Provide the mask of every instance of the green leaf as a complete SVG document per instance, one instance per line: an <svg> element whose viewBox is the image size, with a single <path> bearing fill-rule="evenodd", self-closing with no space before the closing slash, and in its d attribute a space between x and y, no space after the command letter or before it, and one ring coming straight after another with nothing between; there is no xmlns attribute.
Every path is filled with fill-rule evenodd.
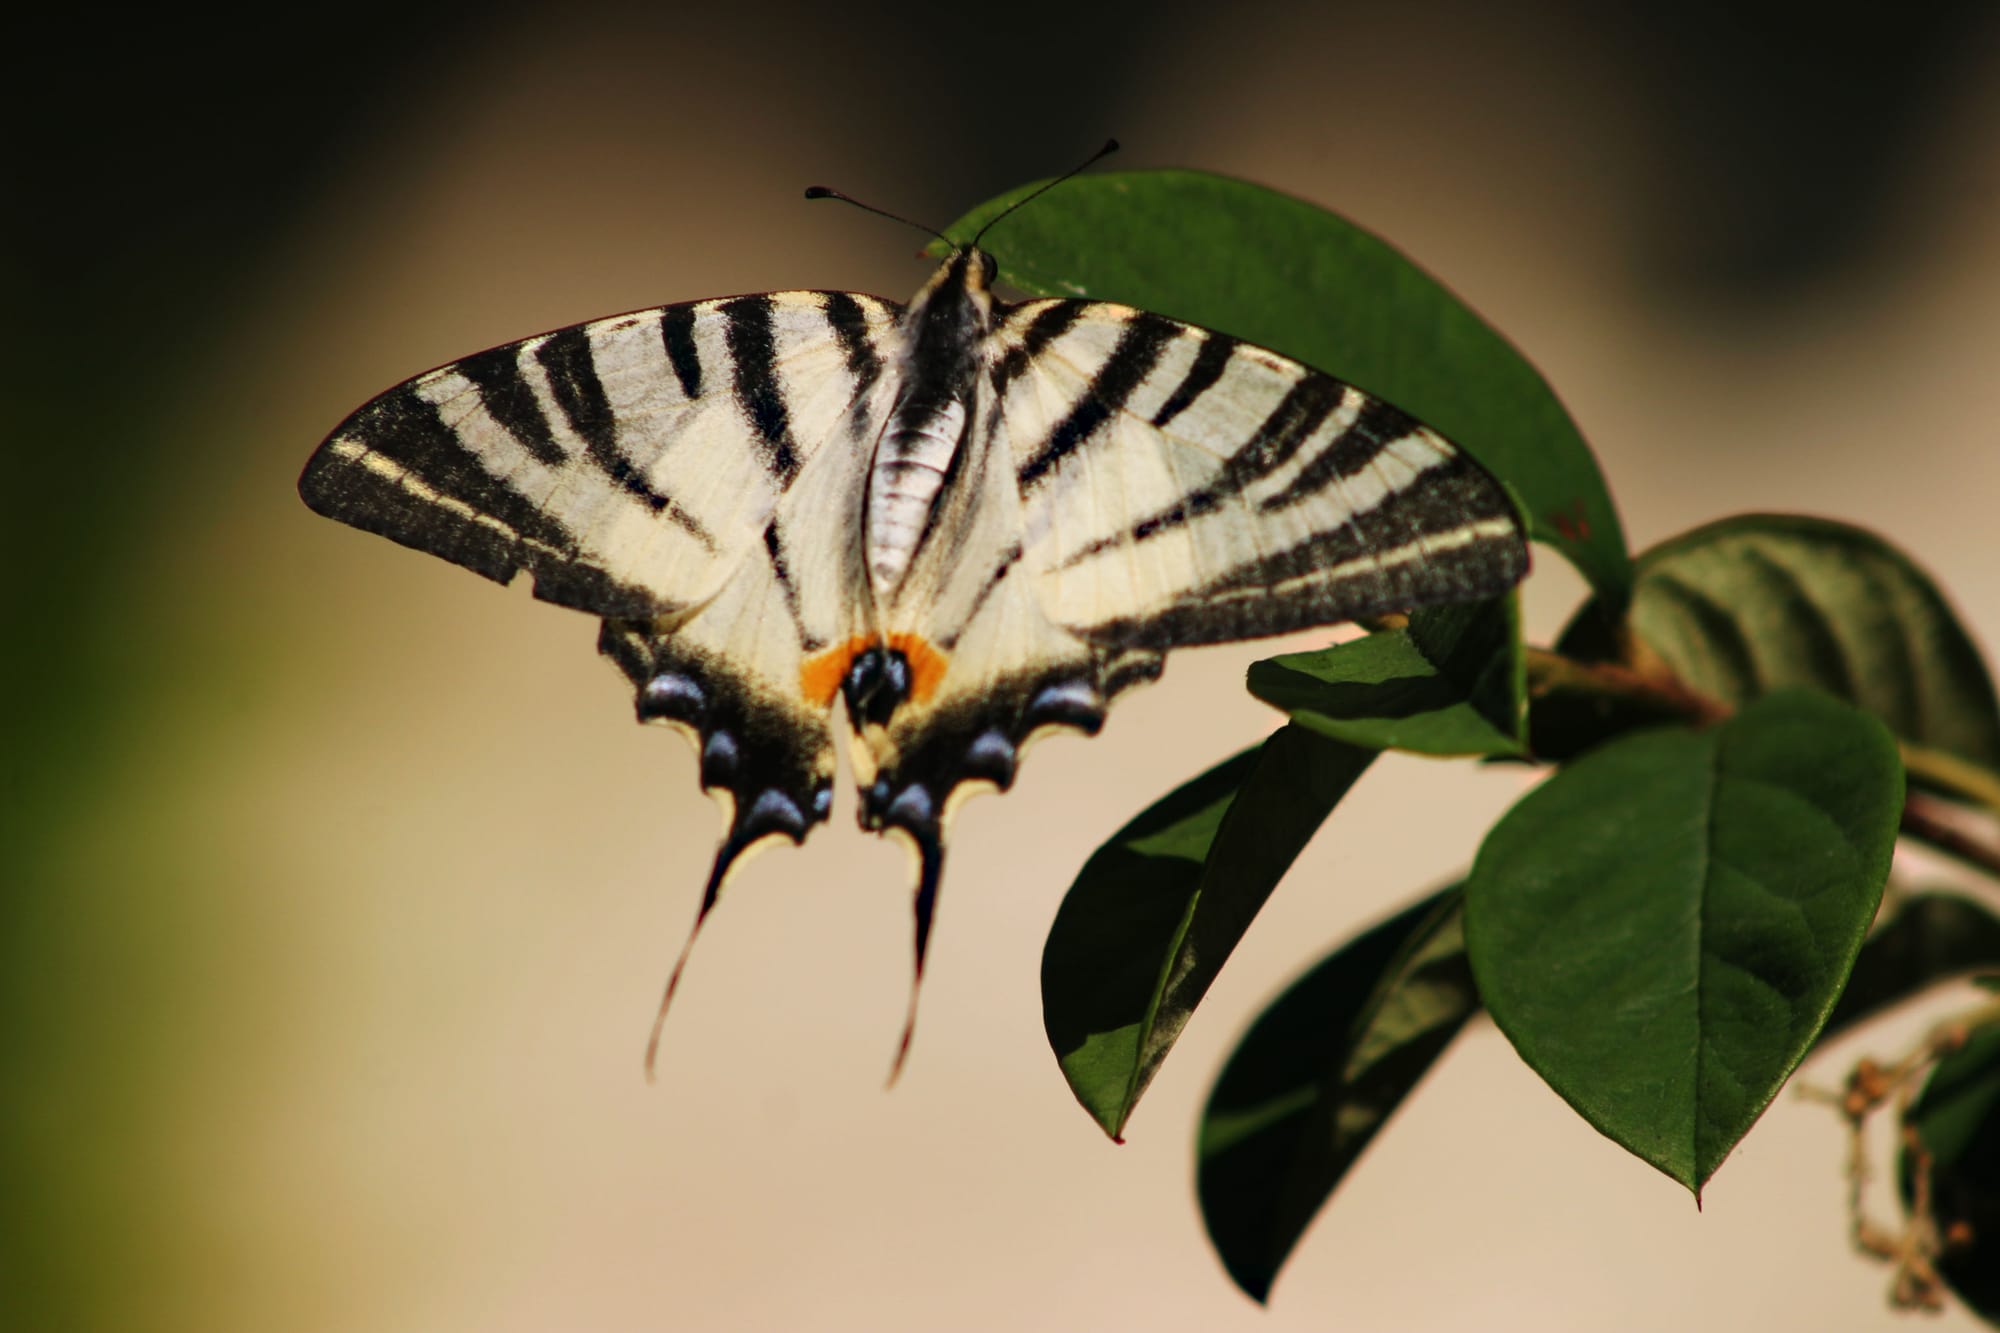
<svg viewBox="0 0 2000 1333"><path fill-rule="evenodd" d="M1905 899L1865 942L1839 1000L1821 1035L1821 1041L1941 982L1981 969L2000 969L2000 918L1972 899L1942 891L1917 894Z"/></svg>
<svg viewBox="0 0 2000 1333"><path fill-rule="evenodd" d="M1374 758L1374 752L1346 746L1287 725L1265 741L1184 784L1131 821L1093 854L1071 887L1051 928L1041 964L1045 1030L1074 1095L1112 1138L1121 1140L1126 1121L1199 1001L1270 893L1319 826Z"/></svg>
<svg viewBox="0 0 2000 1333"><path fill-rule="evenodd" d="M1524 717L1523 671L1516 596L1511 593L1486 603L1424 609L1413 615L1407 628L1387 630L1322 650L1284 655L1252 664L1247 679L1254 696L1290 713L1296 723L1350 744L1439 755L1521 754Z"/></svg>
<svg viewBox="0 0 2000 1333"><path fill-rule="evenodd" d="M2000 1323L2000 1023L1990 1022L1971 1031L1966 1044L1939 1062L1905 1121L1915 1128L1931 1158L1932 1214L1942 1233L1961 1242L1947 1247L1938 1264L1939 1271L1963 1301L1990 1323ZM1913 1166L1906 1151L1900 1172L1906 1204L1912 1197Z"/></svg>
<svg viewBox="0 0 2000 1333"><path fill-rule="evenodd" d="M1790 690L1767 696L1712 732L1660 730L1623 736L1585 755L1521 801L1490 831L1467 886L1467 941L1483 1000L1525 1061L1596 1128L1697 1193L1755 1121L1812 1043L1835 1004L1881 898L1900 814L1904 781L1894 741L1879 721L1821 694Z"/></svg>
<svg viewBox="0 0 2000 1333"><path fill-rule="evenodd" d="M1226 1065L1205 1108L1198 1144L1198 1190L1208 1233L1232 1278L1254 1299L1265 1301L1277 1273L1310 1222L1378 1131L1480 1005L1465 958L1458 888L1431 896L1345 944L1289 987L1257 1018Z"/></svg>
<svg viewBox="0 0 2000 1333"><path fill-rule="evenodd" d="M1963 1044L1939 1061L1906 1119L1918 1127L1926 1148L1941 1161L1958 1162L1982 1148L1994 1153L1994 1164L2000 1167L2000 1140L1988 1145L1982 1143L1988 1125L2000 1128L2000 1022L1990 1022L1971 1031Z"/></svg>
<svg viewBox="0 0 2000 1333"><path fill-rule="evenodd" d="M1562 551L1607 602L1621 606L1632 577L1619 520L1587 444L1543 377L1509 342L1443 286L1385 242L1328 211L1260 186L1196 171L1162 170L1093 174L1069 180L996 226L980 243L998 258L1004 279L1031 294L1115 300L1224 332L1282 352L1403 407L1465 448L1510 485L1525 505L1533 537ZM1036 186L1025 186L981 205L951 225L947 234L961 243Z"/></svg>
<svg viewBox="0 0 2000 1333"><path fill-rule="evenodd" d="M1640 641L1695 691L1729 705L1741 706L1777 688L1809 685L1881 717L1899 737L2000 774L2000 704L1978 651L1941 593L1922 570L1881 538L1857 528L1816 517L1755 514L1728 518L1673 539L1641 555L1627 623ZM1561 640L1560 650L1571 656L1602 660L1620 657L1594 604L1581 613Z"/></svg>

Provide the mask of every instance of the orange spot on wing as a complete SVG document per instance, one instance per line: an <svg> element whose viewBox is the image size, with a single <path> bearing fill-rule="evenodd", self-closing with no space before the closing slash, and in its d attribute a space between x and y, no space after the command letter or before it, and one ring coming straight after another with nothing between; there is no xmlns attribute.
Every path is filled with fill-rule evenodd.
<svg viewBox="0 0 2000 1333"><path fill-rule="evenodd" d="M822 706L831 706L855 660L879 642L868 635L856 635L841 644L805 659L800 668L800 692L809 701ZM889 634L884 642L888 648L902 653L909 667L911 698L918 703L927 702L941 683L947 664L948 658L920 635L904 632Z"/></svg>
<svg viewBox="0 0 2000 1333"><path fill-rule="evenodd" d="M945 655L918 634L899 632L887 636L888 647L901 651L909 665L911 674L911 698L918 703L927 702L935 692L943 677L948 661Z"/></svg>
<svg viewBox="0 0 2000 1333"><path fill-rule="evenodd" d="M867 636L855 635L845 642L806 659L800 667L801 691L806 699L823 707L830 707L854 659L870 646L871 640Z"/></svg>

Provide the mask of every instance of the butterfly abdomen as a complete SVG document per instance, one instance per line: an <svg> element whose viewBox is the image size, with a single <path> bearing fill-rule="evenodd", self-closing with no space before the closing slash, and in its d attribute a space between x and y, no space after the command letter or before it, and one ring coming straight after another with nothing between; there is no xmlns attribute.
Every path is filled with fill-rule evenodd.
<svg viewBox="0 0 2000 1333"><path fill-rule="evenodd" d="M865 548L871 584L878 603L891 602L924 539L968 425L979 363L979 350L991 327L993 306L989 289L993 262L981 251L966 249L952 255L914 299L897 326L903 341L898 359L904 384L871 458L865 526Z"/></svg>
<svg viewBox="0 0 2000 1333"><path fill-rule="evenodd" d="M870 472L866 533L866 551L872 583L879 599L885 599L898 587L921 539L963 433L967 415L963 401L953 399L919 417L897 416L884 433Z"/></svg>

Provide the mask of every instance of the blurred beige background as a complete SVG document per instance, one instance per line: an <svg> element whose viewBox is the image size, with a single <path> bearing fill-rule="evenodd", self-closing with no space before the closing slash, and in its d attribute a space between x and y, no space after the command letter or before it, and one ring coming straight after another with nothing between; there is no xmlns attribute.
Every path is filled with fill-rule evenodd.
<svg viewBox="0 0 2000 1333"><path fill-rule="evenodd" d="M1118 134L1125 167L1192 165L1252 178L1337 209L1386 236L1467 297L1547 372L1599 450L1636 548L1734 510L1809 510L1882 530L1939 576L1988 650L1999 648L2000 44L1984 10L1942 5L1905 33L1791 29L1752 6L1488 8L1471 4L939 12L617 6L329 11L312 39L197 28L101 35L118 56L43 109L9 287L22 297L12 438L13 729L7 783L0 1327L201 1330L1105 1329L1891 1329L1886 1276L1847 1251L1837 1123L1785 1095L1711 1185L1704 1207L1577 1121L1487 1024L1470 1031L1361 1163L1260 1311L1229 1286L1203 1237L1191 1190L1191 1136L1211 1075L1260 1004L1331 944L1464 865L1520 776L1391 758L1346 803L1263 914L1116 1148L1073 1106L1040 1033L1040 941L1069 878L1100 839L1174 780L1259 737L1275 719L1236 687L1252 647L1182 655L1095 739L1040 746L1013 793L960 814L915 1049L900 1087L881 1089L907 992L908 871L897 849L853 831L851 794L806 849L772 851L737 879L694 956L650 1087L639 1060L661 981L692 915L719 822L681 741L639 727L586 619L309 515L292 488L310 448L358 401L431 364L549 327L647 304L798 285L908 295L926 274L904 229L798 196L819 181L935 223ZM1538 636L1560 625L1579 584L1544 554L1529 599ZM1829 1084L1864 1050L1896 1051L1936 1005L1807 1066Z"/></svg>

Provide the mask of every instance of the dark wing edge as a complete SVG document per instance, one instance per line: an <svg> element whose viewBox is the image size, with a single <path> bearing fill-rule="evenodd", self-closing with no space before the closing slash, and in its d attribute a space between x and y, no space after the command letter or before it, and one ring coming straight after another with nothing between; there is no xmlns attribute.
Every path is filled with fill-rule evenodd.
<svg viewBox="0 0 2000 1333"><path fill-rule="evenodd" d="M299 479L299 495L314 512L458 564L496 582L507 585L525 568L534 574L537 598L601 615L635 617L663 611L655 596L579 559L573 534L559 521L479 465L435 407L405 384L386 392L351 414L316 450Z"/></svg>

